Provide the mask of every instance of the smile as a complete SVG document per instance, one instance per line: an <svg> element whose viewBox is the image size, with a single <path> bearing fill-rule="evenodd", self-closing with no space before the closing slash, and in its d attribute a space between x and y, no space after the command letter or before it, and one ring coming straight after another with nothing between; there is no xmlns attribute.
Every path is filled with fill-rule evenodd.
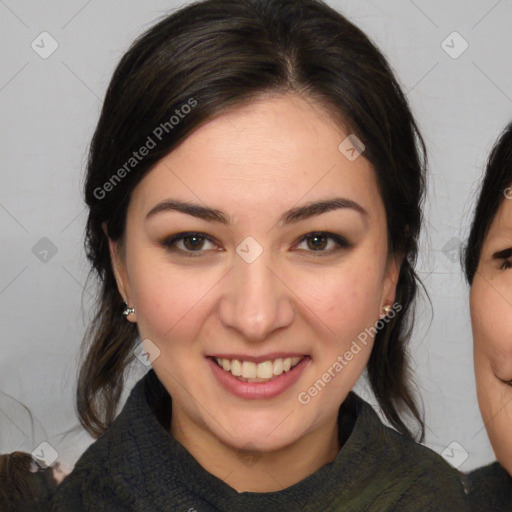
<svg viewBox="0 0 512 512"><path fill-rule="evenodd" d="M245 361L236 359L214 358L216 364L225 371L230 373L234 376L245 382L267 382L280 375L284 372L287 372L294 368L305 356L299 356L295 357L278 358L257 363L250 361Z"/></svg>
<svg viewBox="0 0 512 512"><path fill-rule="evenodd" d="M292 357L280 357L273 359L266 359L259 362L233 358L211 356L205 357L216 380L224 389L234 396L245 399L270 399L278 396L294 385L313 361L309 355L294 356Z"/></svg>

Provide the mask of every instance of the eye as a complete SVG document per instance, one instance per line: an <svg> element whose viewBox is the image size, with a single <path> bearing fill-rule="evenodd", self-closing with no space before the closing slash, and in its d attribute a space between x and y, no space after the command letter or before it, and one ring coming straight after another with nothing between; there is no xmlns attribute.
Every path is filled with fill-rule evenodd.
<svg viewBox="0 0 512 512"><path fill-rule="evenodd" d="M353 245L349 243L347 239L339 235L327 232L312 232L303 236L299 242L299 244L305 242L309 252L318 253L331 253L343 249L353 248ZM332 242L330 248L326 250L329 245L329 242Z"/></svg>
<svg viewBox="0 0 512 512"><path fill-rule="evenodd" d="M219 251L221 250L212 238L203 233L197 232L183 232L172 236L161 242L164 247L173 252L181 253L187 256L200 256L205 252L204 248L205 242L214 245L210 250ZM318 253L329 254L344 248L346 249L353 247L344 237L332 233L324 232L313 232L305 235L299 240L299 245L305 242L307 246L306 251L312 253Z"/></svg>
<svg viewBox="0 0 512 512"><path fill-rule="evenodd" d="M183 233L179 233L168 238L163 241L161 245L174 252L180 252L188 256L199 256L202 254L192 254L195 253L200 253L205 252L203 249L205 243L209 243L214 246L213 250L220 250L213 240L207 234L196 232L185 232Z"/></svg>
<svg viewBox="0 0 512 512"><path fill-rule="evenodd" d="M492 258L501 262L500 265L500 269L503 270L509 269L511 266L512 248L507 248L507 249L500 251L497 252L492 255Z"/></svg>

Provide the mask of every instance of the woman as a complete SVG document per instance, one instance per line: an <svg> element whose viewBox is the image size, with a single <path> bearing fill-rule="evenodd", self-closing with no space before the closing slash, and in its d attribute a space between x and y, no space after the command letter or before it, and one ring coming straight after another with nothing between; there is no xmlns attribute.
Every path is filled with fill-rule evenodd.
<svg viewBox="0 0 512 512"><path fill-rule="evenodd" d="M12 453L0 455L0 511L5 512L15 512L22 511L41 512L50 510L51 499L57 486L58 481L55 470L51 468L40 468L28 453L16 451Z"/></svg>
<svg viewBox="0 0 512 512"><path fill-rule="evenodd" d="M438 455L413 441L417 429L422 438L423 423L408 383L406 348L417 285L414 269L425 181L424 145L404 96L383 56L360 30L335 11L317 0L209 0L191 4L159 22L133 44L114 72L90 150L85 191L88 213L86 251L101 283L101 296L78 381L77 406L82 425L99 439L86 451L56 493L53 510L225 510L464 511L465 496L458 474ZM121 413L115 417L126 371L135 355L152 369L136 384ZM350 391L365 369L381 410L395 430L384 426L370 406Z"/></svg>
<svg viewBox="0 0 512 512"><path fill-rule="evenodd" d="M39 449L34 450L35 446L40 448L41 440L46 438L46 432L37 417L22 403L4 392L0 392L0 511L5 512L26 511L37 512L50 510L51 499L56 490L57 484L61 482L64 476L64 469L60 463L54 464L50 467L35 458L24 450L33 451L35 455L41 453Z"/></svg>
<svg viewBox="0 0 512 512"><path fill-rule="evenodd" d="M490 155L478 200L464 256L465 275L470 286L470 306L474 345L474 359L478 401L487 432L498 461L469 475L475 506L479 503L490 506L489 510L512 510L512 479L506 472L512 475L512 272L511 268L512 257L512 123L510 123L500 136Z"/></svg>

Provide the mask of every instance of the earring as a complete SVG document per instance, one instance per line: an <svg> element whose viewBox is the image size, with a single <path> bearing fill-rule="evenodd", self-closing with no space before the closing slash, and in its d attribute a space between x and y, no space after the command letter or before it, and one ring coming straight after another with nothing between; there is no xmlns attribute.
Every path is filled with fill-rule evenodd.
<svg viewBox="0 0 512 512"><path fill-rule="evenodd" d="M385 314L386 317L390 312L391 310L391 306L388 304L386 304L383 308L383 310Z"/></svg>
<svg viewBox="0 0 512 512"><path fill-rule="evenodd" d="M127 303L123 303L125 307L126 308L122 311L122 315L126 318L129 315L135 313L135 308L131 307L133 308L128 307L128 305Z"/></svg>

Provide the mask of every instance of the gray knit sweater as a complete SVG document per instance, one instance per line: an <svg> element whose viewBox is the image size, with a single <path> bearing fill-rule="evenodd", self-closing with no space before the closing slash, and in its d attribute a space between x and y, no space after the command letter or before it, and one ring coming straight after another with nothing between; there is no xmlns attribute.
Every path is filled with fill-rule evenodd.
<svg viewBox="0 0 512 512"><path fill-rule="evenodd" d="M264 493L239 492L205 470L169 433L172 404L170 396L151 369L135 386L122 410L107 432L89 447L78 461L73 471L58 488L53 504L53 512L105 511L190 512L223 511L230 512L340 511L347 512L464 512L471 509L459 473L433 451L409 440L383 424L371 407L352 392L339 409L338 426L341 449L335 459L299 482L280 491Z"/></svg>

